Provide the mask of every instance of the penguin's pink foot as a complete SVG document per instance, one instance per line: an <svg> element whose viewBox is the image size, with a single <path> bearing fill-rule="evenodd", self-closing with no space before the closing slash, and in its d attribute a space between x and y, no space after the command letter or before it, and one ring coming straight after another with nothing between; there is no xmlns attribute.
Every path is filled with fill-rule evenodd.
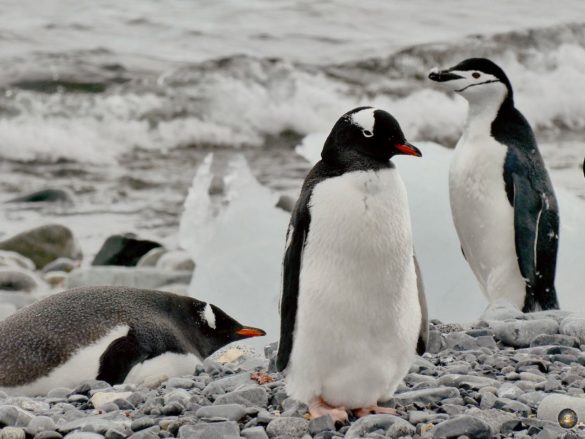
<svg viewBox="0 0 585 439"><path fill-rule="evenodd" d="M393 408L385 407L374 405L375 406L370 406L353 410L354 415L357 417L363 417L372 414L383 414L398 415L397 411Z"/></svg>
<svg viewBox="0 0 585 439"><path fill-rule="evenodd" d="M326 403L322 398L318 398L312 402L309 406L309 412L312 419L318 418L326 415L330 416L335 424L346 424L348 421L348 413L344 407L333 407Z"/></svg>

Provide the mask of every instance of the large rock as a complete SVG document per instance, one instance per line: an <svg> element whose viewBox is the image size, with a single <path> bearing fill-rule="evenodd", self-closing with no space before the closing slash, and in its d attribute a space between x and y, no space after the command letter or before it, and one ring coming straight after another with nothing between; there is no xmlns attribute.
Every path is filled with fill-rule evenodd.
<svg viewBox="0 0 585 439"><path fill-rule="evenodd" d="M24 269L14 268L0 267L0 290L20 292L26 292L30 293L36 291L44 289L48 289L48 285L33 272Z"/></svg>
<svg viewBox="0 0 585 439"><path fill-rule="evenodd" d="M36 268L41 269L49 263L61 257L66 257L72 259L81 259L81 253L71 230L64 226L56 224L51 224L42 226L23 232L4 241L0 242L0 250L14 251L28 258L34 262Z"/></svg>
<svg viewBox="0 0 585 439"><path fill-rule="evenodd" d="M138 267L155 267L159 260L164 254L169 251L163 247L156 247L149 251L144 255L140 259L137 264Z"/></svg>
<svg viewBox="0 0 585 439"><path fill-rule="evenodd" d="M417 402L424 404L436 403L447 398L456 398L461 396L457 388L451 387L439 387L437 388L432 388L409 391L394 395L394 401L404 406Z"/></svg>
<svg viewBox="0 0 585 439"><path fill-rule="evenodd" d="M150 289L157 289L163 286L176 283L185 284L190 283L193 272L168 272L152 268L112 267L90 267L74 270L67 278L65 284L66 288L73 288L83 286L102 285L123 286Z"/></svg>
<svg viewBox="0 0 585 439"><path fill-rule="evenodd" d="M526 347L530 346L531 342L538 336L544 334L554 334L559 332L559 325L555 320L548 318L539 320L519 320L497 321L489 321L488 323L494 332L497 339L501 340L504 344L518 348Z"/></svg>
<svg viewBox="0 0 585 439"><path fill-rule="evenodd" d="M457 438L461 436L465 436L476 439L490 439L492 436L490 426L485 422L476 417L468 415L461 415L438 424L434 432L433 437L435 439L444 439Z"/></svg>
<svg viewBox="0 0 585 439"><path fill-rule="evenodd" d="M549 421L558 424L559 420L559 414L564 410L568 409L573 411L577 418L577 422L585 422L585 399L580 397L575 397L559 394L551 394L543 399L538 406L537 418L545 421Z"/></svg>
<svg viewBox="0 0 585 439"><path fill-rule="evenodd" d="M29 193L12 199L7 201L7 203L60 203L73 204L74 200L74 195L70 191L62 189L49 188Z"/></svg>
<svg viewBox="0 0 585 439"><path fill-rule="evenodd" d="M162 247L162 245L154 241L138 239L136 235L132 233L122 234L108 237L93 260L92 265L97 266L107 265L126 266L136 266L141 257L154 248Z"/></svg>

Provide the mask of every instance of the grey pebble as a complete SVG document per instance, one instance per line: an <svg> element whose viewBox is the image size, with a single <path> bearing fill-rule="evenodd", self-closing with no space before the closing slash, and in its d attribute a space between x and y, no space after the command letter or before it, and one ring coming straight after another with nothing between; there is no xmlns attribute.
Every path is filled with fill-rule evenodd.
<svg viewBox="0 0 585 439"><path fill-rule="evenodd" d="M268 395L266 390L262 387L256 385L254 386L233 391L217 397L214 404L240 404L249 407L266 407L268 403Z"/></svg>
<svg viewBox="0 0 585 439"><path fill-rule="evenodd" d="M412 426L411 424L404 420L396 416L385 414L377 414L363 417L359 419L350 426L345 436L348 439L354 439L363 437L367 434L382 429L384 432L395 424L403 425L405 429Z"/></svg>
<svg viewBox="0 0 585 439"><path fill-rule="evenodd" d="M309 420L309 432L312 436L322 432L327 431L331 431L335 430L335 425L333 419L328 415Z"/></svg>
<svg viewBox="0 0 585 439"><path fill-rule="evenodd" d="M559 325L554 319L543 319L541 320L522 320L498 321L489 322L490 327L494 332L495 336L505 344L509 346L518 347L528 347L535 338L542 334L556 334L559 330Z"/></svg>
<svg viewBox="0 0 585 439"><path fill-rule="evenodd" d="M130 426L131 430L135 432L148 428L152 427L155 423L153 419L146 416L133 420Z"/></svg>
<svg viewBox="0 0 585 439"><path fill-rule="evenodd" d="M178 437L181 439L240 439L240 434L238 424L232 421L227 421L225 422L219 422L210 424L184 425L179 428Z"/></svg>
<svg viewBox="0 0 585 439"><path fill-rule="evenodd" d="M247 439L268 439L268 436L264 428L258 426L256 427L248 428L241 431L241 436Z"/></svg>
<svg viewBox="0 0 585 439"><path fill-rule="evenodd" d="M43 431L53 431L57 430L57 426L51 417L45 416L36 416L28 423L27 430L28 434L33 436Z"/></svg>
<svg viewBox="0 0 585 439"><path fill-rule="evenodd" d="M460 396L458 389L453 387L438 387L436 388L424 389L405 392L394 395L394 400L401 405L408 405L417 402L425 404L435 403L447 398L458 397Z"/></svg>
<svg viewBox="0 0 585 439"><path fill-rule="evenodd" d="M458 438L460 436L465 435L475 439L489 439L492 437L491 430L488 424L476 417L468 415L462 415L443 422L437 425L434 431L433 436L434 439Z"/></svg>
<svg viewBox="0 0 585 439"><path fill-rule="evenodd" d="M60 439L63 437L59 432L53 431L44 431L37 433L34 437L34 439Z"/></svg>
<svg viewBox="0 0 585 439"><path fill-rule="evenodd" d="M95 433L91 432L86 432L77 431L69 433L65 437L65 438L70 439L102 439L105 437L100 434Z"/></svg>
<svg viewBox="0 0 585 439"><path fill-rule="evenodd" d="M243 405L237 404L225 404L223 405L216 405L203 407L199 408L196 412L196 416L200 418L221 418L226 419L232 421L238 421L244 417L247 413Z"/></svg>
<svg viewBox="0 0 585 439"><path fill-rule="evenodd" d="M166 383L166 387L169 388L177 388L190 389L194 387L195 386L195 382L191 379L187 378L175 377L174 378L170 378Z"/></svg>
<svg viewBox="0 0 585 439"><path fill-rule="evenodd" d="M278 417L271 421L267 426L266 431L271 438L284 435L287 435L295 437L299 437L308 432L308 421L302 418L294 417Z"/></svg>
<svg viewBox="0 0 585 439"><path fill-rule="evenodd" d="M0 406L0 424L5 426L18 427L25 427L29 424L33 417L33 415L26 411L18 407L11 405L7 405L3 406Z"/></svg>
<svg viewBox="0 0 585 439"><path fill-rule="evenodd" d="M157 425L136 432L130 436L129 437L129 438L136 439L158 439L159 437L160 427Z"/></svg>

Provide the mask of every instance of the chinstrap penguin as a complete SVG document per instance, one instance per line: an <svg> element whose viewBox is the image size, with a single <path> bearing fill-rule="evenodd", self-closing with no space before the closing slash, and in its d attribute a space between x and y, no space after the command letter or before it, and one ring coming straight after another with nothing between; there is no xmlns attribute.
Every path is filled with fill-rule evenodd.
<svg viewBox="0 0 585 439"><path fill-rule="evenodd" d="M106 381L112 385L125 382L138 383L148 376L162 373L171 376L193 373L196 365L203 359L230 342L265 334L262 330L242 325L215 306L195 299L166 292L119 287L84 287L60 293L28 306L0 323L0 390L10 394L27 395L45 394L55 387L74 387L83 380L94 379Z"/></svg>
<svg viewBox="0 0 585 439"><path fill-rule="evenodd" d="M285 372L287 391L291 397L307 403L312 417L329 415L337 422L347 422L349 409L358 417L374 412L395 413L392 409L377 406L378 402L389 399L413 362L417 351L422 354L425 350L428 326L422 281L414 255L410 216L405 186L391 159L397 153L421 157L420 151L406 141L397 121L387 112L369 107L359 107L345 114L336 122L322 150L322 158L308 174L293 212L287 234L283 268L283 282L280 306L281 324L277 369Z"/></svg>
<svg viewBox="0 0 585 439"><path fill-rule="evenodd" d="M464 256L478 280L482 290L490 302L503 298L525 312L559 308L554 284L559 236L559 215L556 197L530 125L519 111L515 108L511 83L501 68L488 59L473 58L466 60L447 70L430 72L429 78L449 90L461 94L469 103L468 116L461 139L457 143L449 174L450 200L453 218Z"/></svg>

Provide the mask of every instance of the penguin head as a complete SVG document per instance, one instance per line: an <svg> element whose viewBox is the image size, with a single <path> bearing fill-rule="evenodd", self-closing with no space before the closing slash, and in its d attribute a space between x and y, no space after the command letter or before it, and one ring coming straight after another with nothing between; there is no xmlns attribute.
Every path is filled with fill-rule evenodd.
<svg viewBox="0 0 585 439"><path fill-rule="evenodd" d="M232 342L252 337L263 336L267 333L261 329L242 325L237 321L215 305L199 301L195 301L195 325L196 333L194 339L198 351L204 358L226 345Z"/></svg>
<svg viewBox="0 0 585 439"><path fill-rule="evenodd" d="M433 69L429 75L429 79L439 83L444 88L462 95L471 103L496 99L501 102L507 99L512 99L513 95L512 87L510 82L503 70L491 60L483 58L471 58L465 60L454 66L445 70Z"/></svg>
<svg viewBox="0 0 585 439"><path fill-rule="evenodd" d="M419 149L407 142L403 133L398 123L394 117L385 111L369 107L358 107L340 117L334 126L325 143L321 156L325 162L347 164L364 159L387 163L394 155L403 154L421 157L422 155Z"/></svg>

